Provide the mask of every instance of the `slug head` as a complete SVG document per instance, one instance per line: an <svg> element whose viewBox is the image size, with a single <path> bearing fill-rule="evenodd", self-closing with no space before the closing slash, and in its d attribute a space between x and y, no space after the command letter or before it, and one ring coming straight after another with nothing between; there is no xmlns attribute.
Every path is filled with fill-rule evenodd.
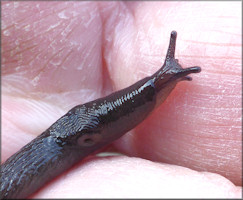
<svg viewBox="0 0 243 200"><path fill-rule="evenodd" d="M181 65L179 64L178 59L175 59L175 52L177 33L176 31L172 31L171 34L170 41L166 56L165 61L162 67L153 75L152 76L157 94L157 101L159 101L158 105L159 104L163 102L169 94L179 81L185 80L190 81L193 79L188 75L192 73L198 73L201 71L201 67L195 66L183 69Z"/></svg>

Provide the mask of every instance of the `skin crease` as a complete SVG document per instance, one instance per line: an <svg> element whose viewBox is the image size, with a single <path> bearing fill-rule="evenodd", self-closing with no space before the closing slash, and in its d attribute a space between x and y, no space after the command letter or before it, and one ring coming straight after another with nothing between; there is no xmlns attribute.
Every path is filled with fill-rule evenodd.
<svg viewBox="0 0 243 200"><path fill-rule="evenodd" d="M144 77L152 74L162 65L168 45L170 32L175 29L178 34L176 52L176 57L184 67L196 65L202 67L202 72L193 76L193 82L180 82L168 98L146 121L114 143L114 146L118 151L134 157L125 156L102 158L92 157L85 160L54 180L41 190L32 196L33 198L88 197L119 197L241 197L242 160L241 125L241 55L240 2L134 2L130 3L114 2L20 2L16 3L2 2L2 143L1 148L2 162L42 132L73 106L84 103L130 85Z"/></svg>

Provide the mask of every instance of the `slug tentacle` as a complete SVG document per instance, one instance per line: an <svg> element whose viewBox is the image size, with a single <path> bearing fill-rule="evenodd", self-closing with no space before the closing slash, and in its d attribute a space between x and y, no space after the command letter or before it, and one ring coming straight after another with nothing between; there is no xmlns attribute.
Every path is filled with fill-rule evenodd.
<svg viewBox="0 0 243 200"><path fill-rule="evenodd" d="M177 34L176 31L172 31L169 45L166 56L165 61L162 67L155 73L151 76L152 81L153 80L157 94L156 97L157 101L156 105L158 105L162 103L176 85L179 81L184 81L182 80L190 81L193 79L188 75L192 73L198 73L201 71L201 67L195 66L183 69L181 65L179 63L178 59L175 59L175 51Z"/></svg>
<svg viewBox="0 0 243 200"><path fill-rule="evenodd" d="M174 58L175 52L176 43L177 33L176 31L172 31L171 34L170 42L169 45L166 57L166 61L167 60Z"/></svg>
<svg viewBox="0 0 243 200"><path fill-rule="evenodd" d="M160 91L162 87L165 83L169 83L173 82L172 84L182 80L191 80L193 79L186 75L188 75L192 73L198 73L201 71L201 67L195 66L183 69L181 65L179 63L178 59L175 59L175 51L177 34L176 31L172 31L169 45L165 61L163 65L156 73L151 76L155 84L156 91Z"/></svg>
<svg viewBox="0 0 243 200"><path fill-rule="evenodd" d="M183 69L174 76L175 79L179 79L181 77L180 81L181 80L186 80L190 81L193 79L189 76L187 76L188 74L195 73L199 73L201 70L201 68L196 66L192 67L184 69Z"/></svg>

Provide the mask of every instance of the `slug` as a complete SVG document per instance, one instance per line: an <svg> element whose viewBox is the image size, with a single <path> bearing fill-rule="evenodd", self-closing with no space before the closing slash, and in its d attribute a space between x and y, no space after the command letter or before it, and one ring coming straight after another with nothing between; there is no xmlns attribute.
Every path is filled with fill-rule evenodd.
<svg viewBox="0 0 243 200"><path fill-rule="evenodd" d="M0 181L1 185L0 192L0 199L15 198L26 198L54 178L71 167L85 157L104 146L109 144L120 137L143 121L152 111L164 101L179 81L185 80L190 81L193 79L188 74L195 73L199 73L202 69L197 66L183 69L176 58L174 59L177 33L172 30L169 45L165 61L162 67L151 76L145 78L126 88L111 94L107 96L81 105L77 105L60 118L45 131L5 161L1 166L1 174Z"/></svg>

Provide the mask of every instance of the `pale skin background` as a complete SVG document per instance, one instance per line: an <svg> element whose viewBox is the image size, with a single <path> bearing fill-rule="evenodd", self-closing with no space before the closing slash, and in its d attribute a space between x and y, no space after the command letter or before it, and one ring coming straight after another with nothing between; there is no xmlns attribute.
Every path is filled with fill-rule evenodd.
<svg viewBox="0 0 243 200"><path fill-rule="evenodd" d="M241 2L80 2L2 2L2 143L1 148L2 162L46 129L72 107L106 95L130 85L142 78L155 72L162 64L168 47L170 32L174 30L178 31L176 56L183 67L201 66L202 70L201 74L193 74L193 82L181 82L162 105L141 124L113 144L117 151L125 154L124 156L102 157L91 157L83 161L50 183L31 197L35 198L110 197L184 197L240 197L242 184L241 99L241 47Z"/></svg>

